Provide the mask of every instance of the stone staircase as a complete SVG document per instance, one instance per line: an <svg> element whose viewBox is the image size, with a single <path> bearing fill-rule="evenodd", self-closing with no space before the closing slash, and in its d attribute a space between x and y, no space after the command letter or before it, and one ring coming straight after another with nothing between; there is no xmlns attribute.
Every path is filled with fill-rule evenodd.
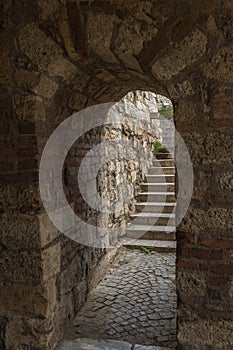
<svg viewBox="0 0 233 350"><path fill-rule="evenodd" d="M175 172L174 159L172 153L167 151L168 150L162 147L153 161L153 165L148 170L148 174L146 177L146 182L141 184L141 192L137 195L136 212L130 216L130 222L126 231L126 239L125 246L137 248L138 246L149 247L157 251L162 251L166 252L175 251L176 247L175 209L176 203L174 186L175 180Z"/></svg>
<svg viewBox="0 0 233 350"><path fill-rule="evenodd" d="M160 127L161 131L162 139L163 144L167 146L165 147L171 152L173 152L174 148L175 140L175 127L173 119L160 118Z"/></svg>

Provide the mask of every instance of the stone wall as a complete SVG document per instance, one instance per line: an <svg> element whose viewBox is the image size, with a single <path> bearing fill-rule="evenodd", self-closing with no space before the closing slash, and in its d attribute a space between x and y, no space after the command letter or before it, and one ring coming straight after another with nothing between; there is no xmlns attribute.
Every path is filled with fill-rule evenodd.
<svg viewBox="0 0 233 350"><path fill-rule="evenodd" d="M122 230L116 230L121 237L125 234L125 230L130 214L135 211L135 199L140 189L140 184L143 180L152 161L153 153L153 145L157 138L159 128L151 123L150 114L150 105L154 104L154 94L137 91L128 94L119 102L111 108L105 124L109 124L109 120L114 120L114 124L107 125L104 131L103 141L108 141L104 152L107 157L113 157L113 159L107 162L100 172L98 182L101 195L105 198L108 207L113 200L112 210L113 214L106 214L102 216L100 226L115 228L120 226ZM118 240L118 237L111 237Z"/></svg>
<svg viewBox="0 0 233 350"><path fill-rule="evenodd" d="M232 77L233 6L230 0L144 1L40 1L25 1L4 2L1 8L1 46L0 59L2 71L0 75L1 105L0 132L1 136L0 199L1 224L0 287L1 336L6 333L6 349L16 349L23 344L37 343L37 349L49 349L56 339L50 339L51 330L70 312L57 312L58 319L53 321L53 313L58 300L56 279L60 273L60 260L62 247L59 234L44 215L38 189L38 164L46 140L60 122L82 108L104 102L117 101L129 91L139 90L156 92L171 98L174 107L176 127L183 137L189 150L194 168L195 183L191 205L177 232L178 242L177 265L177 288L179 296L178 315L178 340L180 349L232 349L232 201ZM72 244L67 241L67 250L78 257L79 247L68 248ZM63 297L64 304L69 304L70 292ZM10 321L5 324L5 316Z"/></svg>
<svg viewBox="0 0 233 350"><path fill-rule="evenodd" d="M111 107L107 113L102 125L94 128L85 133L74 143L67 156L63 171L64 175L63 184L67 199L77 215L83 220L79 228L85 231L89 229L85 223L100 227L100 233L103 237L104 228L116 229L113 237L107 237L97 244L102 248L118 245L120 237L124 235L127 221L130 213L135 211L135 198L139 190L139 185L143 180L152 161L153 153L153 145L159 136L159 121L152 123L150 117L152 108L157 109L154 94L137 91L128 94L122 99ZM98 200L97 196L100 196L99 207L95 206ZM93 204L87 204L90 198ZM93 193L88 190L93 186ZM80 131L83 128L79 123ZM111 235L109 231L105 235Z"/></svg>
<svg viewBox="0 0 233 350"><path fill-rule="evenodd" d="M138 92L130 93L112 107L106 115L106 124L90 130L78 139L69 151L64 168L64 190L69 203L74 209L75 213L83 219L81 231L87 231L83 222L96 226L96 230L102 236L100 248L89 247L81 245L70 239L64 236L61 237L60 270L57 279L58 292L59 297L55 303L58 310L54 311L54 323L60 327L54 331L50 342L50 346L57 341L64 330L64 326L69 322L85 300L87 293L104 274L110 257L117 253L114 249L109 249L109 247L119 246L119 242L124 235L128 217L134 210L135 197L139 189L139 185L147 171L152 159L152 146L156 139L157 128L151 126L150 113L147 102L152 102L152 93L143 98L143 92ZM104 199L105 206L110 206L113 202L111 214L102 213L91 207L82 196L77 179L83 159L99 144L104 146L100 148L103 154L100 158L102 165L96 178L98 194ZM84 188L88 187L87 179L89 175L93 180L93 170L97 158L94 151L93 156L89 157L88 166L84 173ZM125 142L131 141L134 146L133 152L127 152L128 159L121 159L122 148L118 146ZM102 227L114 229L116 234L104 233L110 237L104 237ZM110 161L106 162L104 157L110 157ZM110 143L105 146L106 141ZM128 183L124 184L126 179Z"/></svg>
<svg viewBox="0 0 233 350"><path fill-rule="evenodd" d="M2 185L2 192L6 197L1 200L2 210L1 218L2 222L1 238L2 248L2 279L1 294L3 302L1 308L3 316L1 321L2 335L1 340L7 349L14 349L17 343L26 347L34 344L35 332L38 349L52 348L61 338L65 329L75 314L83 304L89 291L105 273L111 259L116 253L115 249L106 250L104 246L98 248L81 245L70 239L56 229L50 221L47 215L42 212L38 190L35 199L35 189L26 185L23 193L12 196L15 186ZM150 102L151 96L143 97L141 92L131 93L111 108L106 118L106 125L90 130L77 140L68 153L63 169L63 186L67 199L77 214L86 222L105 227L125 227L129 213L134 212L134 197L150 163L152 154L151 149L154 141L156 128L151 127L149 110L146 101ZM115 141L129 140L133 142L137 153L124 160L120 159L120 149L113 155L114 159L104 164L98 176L98 189L110 204L110 200L117 200L113 208L113 215L101 215L88 205L82 197L77 180L80 164L87 153L97 145L108 140ZM122 197L121 191L126 189L118 186L126 179L129 181L127 197L131 196L131 202L123 204L123 210L118 210ZM33 128L26 122L23 129L25 136L32 140ZM6 288L7 275L15 280L15 287ZM44 132L43 142L39 145L42 151L45 140L46 130L39 130ZM29 141L24 147L31 154L31 145ZM34 252L32 263L28 258L28 254ZM119 239L118 235L125 231L119 229L115 241ZM105 154L110 152L108 145L104 150ZM15 190L19 190L24 186L18 184ZM142 145L143 155L137 151ZM37 216L33 215L35 210L40 211ZM23 211L22 215L17 213L17 209ZM26 337L23 330L27 330L28 334ZM26 157L25 164L30 160ZM19 260L15 260L19 253ZM114 124L110 123L114 118ZM15 265L19 265L19 271Z"/></svg>

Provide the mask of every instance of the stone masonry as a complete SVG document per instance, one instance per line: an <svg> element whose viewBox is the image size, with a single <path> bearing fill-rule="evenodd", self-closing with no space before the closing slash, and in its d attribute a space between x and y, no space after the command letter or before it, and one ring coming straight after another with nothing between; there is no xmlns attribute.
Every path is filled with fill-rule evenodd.
<svg viewBox="0 0 233 350"><path fill-rule="evenodd" d="M152 151L154 142L160 138L159 120L153 124L150 118L152 105L155 110L157 107L155 98L155 94L137 91L128 94L122 99L111 107L106 115L106 120L104 120L104 125L92 129L80 137L74 144L67 155L64 170L64 188L67 195L70 205L74 205L74 209L78 216L80 216L84 222L94 224L101 228L106 228L115 229L116 233L108 237L104 237L101 231L102 243L100 243L101 248L108 247L107 242L111 245L119 244L120 238L124 233L130 213L135 212L135 198L139 190L139 185L147 172L148 167L152 162ZM106 209L111 209L111 213L102 212L87 204L85 200L91 196L95 204L97 196L100 196L102 206ZM87 160L82 169L82 173L80 178L81 185L84 184L85 190L83 199L79 187L78 176L80 171L80 167L85 159ZM92 195L88 193L89 188L94 183L96 182L96 189ZM123 151L128 145L128 151ZM101 148L94 148L100 144ZM95 169L99 170L95 175ZM81 125L78 126L82 129Z"/></svg>
<svg viewBox="0 0 233 350"><path fill-rule="evenodd" d="M1 113L0 126L0 303L0 344L3 349L11 350L26 349L45 350L54 349L68 324L84 302L87 294L100 274L100 262L104 262L106 250L81 246L65 237L53 226L44 211L39 192L38 172L41 155L48 138L59 124L74 113L86 107L110 101L118 101L130 91L140 90L168 96L173 102L175 125L188 147L194 170L194 191L189 209L177 230L177 270L176 281L178 297L178 349L191 350L221 349L232 350L233 305L232 216L233 201L232 188L233 159L232 154L233 72L232 68L233 46L233 5L231 0L148 0L144 1L114 0L67 1L17 0L2 2L0 18L0 68ZM69 201L75 206L76 193L67 181L66 191Z"/></svg>

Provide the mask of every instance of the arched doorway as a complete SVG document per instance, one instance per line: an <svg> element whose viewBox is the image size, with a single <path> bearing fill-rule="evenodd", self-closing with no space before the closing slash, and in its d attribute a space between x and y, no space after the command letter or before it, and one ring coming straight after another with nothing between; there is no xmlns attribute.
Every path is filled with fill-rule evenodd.
<svg viewBox="0 0 233 350"><path fill-rule="evenodd" d="M71 348L80 341L83 347L110 341L124 341L117 346L164 346L176 349L176 312L177 304L175 270L176 251L175 224L175 208L174 127L172 122L173 110L171 101L165 97L148 92L137 91L129 93L119 102L110 108L102 122L101 129L92 129L86 143L87 149L94 147L83 155L83 147L80 149L80 142L75 144L76 152L72 151L79 159L81 178L87 188L82 191L83 202L87 201L93 210L97 200L92 200L94 195L101 196L101 204L95 217L92 211L86 210L86 227L82 221L82 229L85 233L89 224L98 226L100 246L107 247L107 254L112 251L110 247L118 246L117 257L109 267L110 271L89 294L86 302L76 315L61 344L61 349ZM100 131L98 152L95 144L96 138L91 143L91 139ZM79 203L77 214L84 214L84 206ZM93 181L97 181L97 187L90 191ZM73 239L79 243L78 233ZM68 159L66 170L70 172ZM88 246L97 243L94 239ZM110 208L109 213L105 208Z"/></svg>
<svg viewBox="0 0 233 350"><path fill-rule="evenodd" d="M178 0L171 2L97 2L40 2L27 3L13 2L4 4L1 38L3 47L1 59L5 70L1 73L2 108L1 133L2 137L1 196L1 253L2 257L1 290L1 341L7 349L35 346L44 350L52 348L58 342L65 327L84 300L95 269L104 253L79 247L63 237L51 224L43 210L38 191L38 162L47 139L59 123L76 111L94 104L118 100L128 92L137 89L159 93L170 97L174 105L176 129L181 133L188 147L194 167L195 180L193 197L189 211L177 230L178 246L177 260L178 320L178 337L179 347L187 349L212 347L232 349L231 322L232 270L231 260L232 200L231 176L232 168L232 122L232 72L231 68L232 50L232 4L228 1L193 1L185 3ZM80 295L78 305L74 303L74 294ZM77 266L81 266L77 275L72 274Z"/></svg>

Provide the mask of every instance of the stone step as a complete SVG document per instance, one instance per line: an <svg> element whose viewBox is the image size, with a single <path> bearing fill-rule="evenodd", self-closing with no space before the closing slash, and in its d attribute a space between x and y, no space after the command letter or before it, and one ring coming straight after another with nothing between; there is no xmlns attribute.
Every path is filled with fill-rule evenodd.
<svg viewBox="0 0 233 350"><path fill-rule="evenodd" d="M130 219L132 223L133 220L133 225L150 225L159 226L157 225L166 226L175 226L175 214L167 213L136 213L138 214L134 214L130 215Z"/></svg>
<svg viewBox="0 0 233 350"><path fill-rule="evenodd" d="M161 233L163 232L154 232L148 231L143 235L140 237L139 237L140 239L153 240L168 240L175 241L176 239L176 234L173 232Z"/></svg>
<svg viewBox="0 0 233 350"><path fill-rule="evenodd" d="M130 350L132 349L132 345L130 343L122 341L112 340L97 340L84 338L80 338L80 339L71 340L67 340L62 343L60 347L58 347L58 350Z"/></svg>
<svg viewBox="0 0 233 350"><path fill-rule="evenodd" d="M165 147L161 147L161 149L160 147L158 153L166 153L168 151Z"/></svg>
<svg viewBox="0 0 233 350"><path fill-rule="evenodd" d="M171 183L166 182L162 183L144 183L140 185L142 192L146 191L144 192L174 192L174 183Z"/></svg>
<svg viewBox="0 0 233 350"><path fill-rule="evenodd" d="M174 150L171 144L166 140L163 142L165 143L167 148L169 151L170 153L171 151L174 155Z"/></svg>
<svg viewBox="0 0 233 350"><path fill-rule="evenodd" d="M176 230L175 226L162 226L142 225L129 225L126 230L126 238L129 239L137 239L158 240L173 240L177 239L175 234Z"/></svg>
<svg viewBox="0 0 233 350"><path fill-rule="evenodd" d="M156 174L154 175L146 175L146 179L147 183L166 183L166 182L170 183L174 183L175 181L175 175L171 174L172 175L166 174Z"/></svg>
<svg viewBox="0 0 233 350"><path fill-rule="evenodd" d="M124 341L112 340L106 340L81 338L79 339L69 340L65 340L58 348L58 350L133 350L170 350L170 348L157 346L151 346L139 345L137 344L133 346L133 345L129 343Z"/></svg>
<svg viewBox="0 0 233 350"><path fill-rule="evenodd" d="M172 213L175 207L176 207L176 203L156 202L149 202L151 203L145 202L140 202L142 203L137 203L135 204L136 212L142 212L143 209L143 212L147 212L152 213L150 212L157 213Z"/></svg>
<svg viewBox="0 0 233 350"><path fill-rule="evenodd" d="M157 346L153 346L137 345L137 344L131 349L134 350L174 350L174 348L172 349L173 348L163 347Z"/></svg>
<svg viewBox="0 0 233 350"><path fill-rule="evenodd" d="M165 139L163 138L167 138L172 141L173 141L173 146L174 144L174 137L175 135L174 130L165 130L162 135L163 140Z"/></svg>
<svg viewBox="0 0 233 350"><path fill-rule="evenodd" d="M167 135L163 135L163 141L162 141L163 143L166 147L166 149L169 144L174 150L174 144L175 142L174 135L170 134L165 134Z"/></svg>
<svg viewBox="0 0 233 350"><path fill-rule="evenodd" d="M174 157L172 153L160 153L158 152L155 157L158 159L174 159Z"/></svg>
<svg viewBox="0 0 233 350"><path fill-rule="evenodd" d="M163 159L157 160L158 159L152 161L153 167L161 167L159 166L166 167L174 167L174 163L175 164L173 159Z"/></svg>
<svg viewBox="0 0 233 350"><path fill-rule="evenodd" d="M161 120L160 122L160 126L162 130L162 131L166 132L170 131L171 132L175 132L175 126L172 122L171 120Z"/></svg>
<svg viewBox="0 0 233 350"><path fill-rule="evenodd" d="M154 346L137 345L136 345L131 349L134 350L174 350L174 347L173 349L171 348L166 347Z"/></svg>
<svg viewBox="0 0 233 350"><path fill-rule="evenodd" d="M170 147L171 148L173 149L171 150L174 150L174 146L175 142L174 136L170 135L172 134L168 134L164 136L163 135L163 139L162 141L166 148L168 148L168 144ZM170 151L170 149L168 150Z"/></svg>
<svg viewBox="0 0 233 350"><path fill-rule="evenodd" d="M137 198L137 202L175 202L176 200L175 196L175 192L142 192L138 194Z"/></svg>
<svg viewBox="0 0 233 350"><path fill-rule="evenodd" d="M150 167L148 170L148 174L150 175L154 175L171 174L169 175L175 174L175 167Z"/></svg>
<svg viewBox="0 0 233 350"><path fill-rule="evenodd" d="M151 240L147 240L137 239L138 240L134 240L125 242L124 246L125 246L130 249L139 249L142 247L144 247L150 249L154 251L167 253L168 252L175 253L176 249L176 242L174 241Z"/></svg>

